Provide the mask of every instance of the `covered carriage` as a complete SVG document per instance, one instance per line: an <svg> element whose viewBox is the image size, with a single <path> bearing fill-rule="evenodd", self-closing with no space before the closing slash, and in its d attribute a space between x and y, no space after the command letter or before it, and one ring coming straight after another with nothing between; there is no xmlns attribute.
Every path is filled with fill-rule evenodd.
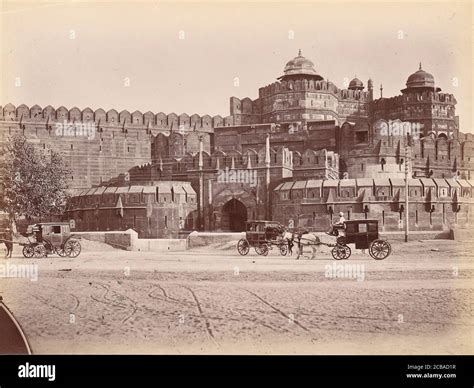
<svg viewBox="0 0 474 388"><path fill-rule="evenodd" d="M284 237L285 230L284 226L277 222L273 221L246 221L246 238L240 239L237 245L237 249L240 255L247 255L252 246L258 254L264 256L268 255L269 250L274 246L278 247L281 255L285 256L288 252L288 243Z"/></svg>
<svg viewBox="0 0 474 388"><path fill-rule="evenodd" d="M345 221L343 227L339 228L335 247L333 248L332 253L333 257L337 260L350 258L351 250L348 244L355 244L355 249L367 249L371 257L376 260L382 260L389 256L391 252L391 246L389 242L379 237L378 220L362 219L364 220L355 220Z"/></svg>
<svg viewBox="0 0 474 388"><path fill-rule="evenodd" d="M23 247L23 256L27 258L36 257L45 257L49 254L57 254L62 257L70 257L75 258L81 253L81 245L79 241L72 236L69 223L63 222L48 222L44 223L40 223L29 226L27 233L28 243L22 243Z"/></svg>

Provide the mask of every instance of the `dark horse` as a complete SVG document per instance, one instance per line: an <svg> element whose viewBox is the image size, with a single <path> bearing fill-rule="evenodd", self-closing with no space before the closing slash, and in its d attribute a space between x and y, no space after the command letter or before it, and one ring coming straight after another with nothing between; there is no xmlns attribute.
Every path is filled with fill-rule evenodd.
<svg viewBox="0 0 474 388"><path fill-rule="evenodd" d="M13 236L10 229L8 228L6 228L3 237L0 241L4 243L6 247L6 253L5 258L10 258L12 257L13 245L13 240L12 242Z"/></svg>

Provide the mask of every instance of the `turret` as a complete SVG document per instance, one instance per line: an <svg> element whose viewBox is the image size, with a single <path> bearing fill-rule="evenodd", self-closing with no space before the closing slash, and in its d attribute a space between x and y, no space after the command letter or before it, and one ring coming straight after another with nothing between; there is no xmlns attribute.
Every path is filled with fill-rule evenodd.
<svg viewBox="0 0 474 388"><path fill-rule="evenodd" d="M372 101L373 99L373 83L372 79L369 78L368 83L367 81L368 89L369 97L369 101Z"/></svg>

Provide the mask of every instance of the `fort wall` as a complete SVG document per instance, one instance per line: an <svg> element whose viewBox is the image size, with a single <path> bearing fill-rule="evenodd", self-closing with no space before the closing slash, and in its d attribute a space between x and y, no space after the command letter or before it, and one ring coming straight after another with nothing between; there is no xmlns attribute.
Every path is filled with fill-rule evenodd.
<svg viewBox="0 0 474 388"><path fill-rule="evenodd" d="M315 231L323 231L327 230L339 212L343 212L346 219L377 219L382 231L402 231L404 227L405 181L397 178L374 179L364 178L362 179L334 180L314 180L292 181L280 184L273 192L272 212L274 220L286 225L292 224ZM434 231L441 231L453 228L469 228L474 222L474 180L424 179L409 179L409 228L413 231L429 230Z"/></svg>
<svg viewBox="0 0 474 388"><path fill-rule="evenodd" d="M77 108L67 109L63 107L55 108L48 106L43 109L37 105L30 107L23 105L16 107L10 103L0 108L0 145L10 134L19 133L25 135L30 141L45 149L50 147L62 153L72 171L69 184L71 188L87 188L107 182L121 174L125 174L131 167L152 162L152 147L156 138L160 134L173 140L164 155L182 156L185 152L198 152L198 135L204 136L205 149L210 150L212 133L215 126L222 126L225 120L220 116L180 114L182 115L147 112L143 114L138 111L131 113L125 110L120 113L113 109L107 111L100 109L93 111L88 107L81 111Z"/></svg>

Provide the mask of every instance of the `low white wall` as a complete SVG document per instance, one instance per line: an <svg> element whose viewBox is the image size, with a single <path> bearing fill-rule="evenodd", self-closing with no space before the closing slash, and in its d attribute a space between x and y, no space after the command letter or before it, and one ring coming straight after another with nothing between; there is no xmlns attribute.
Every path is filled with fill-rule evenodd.
<svg viewBox="0 0 474 388"><path fill-rule="evenodd" d="M130 229L126 231L115 231L77 232L72 231L73 236L82 238L93 241L97 241L105 243L119 249L132 250L132 241L138 237L137 232Z"/></svg>
<svg viewBox="0 0 474 388"><path fill-rule="evenodd" d="M187 239L137 239L132 239L132 251L154 251L158 252L167 251L183 251L187 249Z"/></svg>
<svg viewBox="0 0 474 388"><path fill-rule="evenodd" d="M193 248L201 247L213 244L220 243L225 243L229 242L234 241L236 242L242 238L245 238L245 232L240 232L234 233L230 232L226 233L210 232L195 232L190 233L188 237L188 249Z"/></svg>
<svg viewBox="0 0 474 388"><path fill-rule="evenodd" d="M187 239L139 239L137 232L132 229L125 231L108 231L86 232L72 232L75 236L94 241L98 241L106 243L116 248L132 251L154 251L158 252L169 251L183 251L187 249Z"/></svg>

